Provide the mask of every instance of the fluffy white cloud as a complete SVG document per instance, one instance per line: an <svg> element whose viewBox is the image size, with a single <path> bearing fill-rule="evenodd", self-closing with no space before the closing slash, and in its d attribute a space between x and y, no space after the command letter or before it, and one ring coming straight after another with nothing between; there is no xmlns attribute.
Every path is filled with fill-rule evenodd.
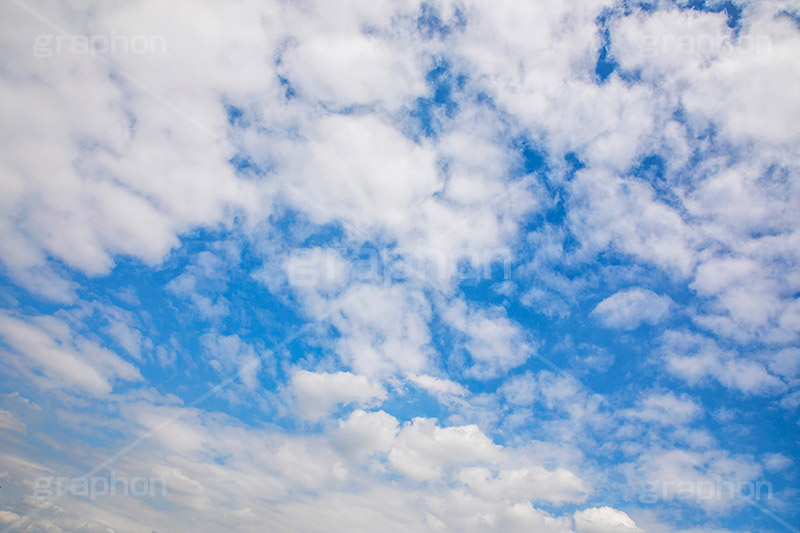
<svg viewBox="0 0 800 533"><path fill-rule="evenodd" d="M226 377L235 373L239 379L247 388L252 389L257 385L257 377L262 365L261 359L255 351L253 347L242 341L238 335L223 336L209 333L200 337L200 343L204 349L210 365L216 371Z"/></svg>
<svg viewBox="0 0 800 533"><path fill-rule="evenodd" d="M640 533L643 531L638 528L633 520L624 512L608 507L602 507L598 508L592 508L576 512L574 516L575 525L577 533Z"/></svg>
<svg viewBox="0 0 800 533"><path fill-rule="evenodd" d="M749 359L729 350L722 349L712 340L704 336L678 331L669 331L664 336L661 350L664 356L667 371L683 379L694 386L710 378L715 380L727 387L750 394L765 395L783 390L786 386L782 380L769 372L761 362Z"/></svg>
<svg viewBox="0 0 800 533"><path fill-rule="evenodd" d="M351 457L357 457L371 454L377 452L388 452L394 444L399 428L399 423L397 419L383 411L373 412L368 412L358 409L351 414L347 419L340 422L332 440L334 447Z"/></svg>
<svg viewBox="0 0 800 533"><path fill-rule="evenodd" d="M665 393L653 393L648 395L641 400L636 408L626 411L629 417L649 422L655 422L665 425L679 425L691 422L701 414L701 409L692 399L685 395L680 397L671 392Z"/></svg>
<svg viewBox="0 0 800 533"><path fill-rule="evenodd" d="M422 480L433 480L441 477L445 466L486 462L495 463L501 459L501 448L493 443L476 425L440 428L434 419L417 418L403 426L398 437L397 442L389 454L389 461L396 470L413 479Z"/></svg>
<svg viewBox="0 0 800 533"><path fill-rule="evenodd" d="M505 316L505 311L500 308L470 309L464 301L458 299L444 312L444 318L462 337L461 342L470 359L466 370L469 375L482 379L495 377L500 374L524 363L536 350L535 342L529 338L520 326Z"/></svg>
<svg viewBox="0 0 800 533"><path fill-rule="evenodd" d="M315 421L327 415L337 404L347 404L370 405L381 402L386 396L386 391L379 383L371 381L366 377L345 372L331 373L318 373L301 370L292 375L290 386L291 392L294 398L293 409L301 417L307 420Z"/></svg>
<svg viewBox="0 0 800 533"><path fill-rule="evenodd" d="M544 500L557 503L583 501L591 491L585 482L572 472L563 468L551 471L539 466L502 471L495 477L489 469L480 467L472 467L463 469L459 474L459 479L477 494L484 498L492 500L506 500L517 502L528 500Z"/></svg>
<svg viewBox="0 0 800 533"><path fill-rule="evenodd" d="M307 368L350 369L339 373L297 371L289 353L275 353L277 386L298 418L319 422L312 434L284 432L164 400L131 363L176 362L177 341L156 347L141 326L158 320L81 303L52 317L0 313L4 370L42 392L67 390L79 409L51 403L60 418L110 444L109 434L135 439L168 425L120 461L122 469L166 477L170 490L164 501L67 499L27 525L31 529L202 530L351 531L641 531L625 513L603 506L556 517L528 501L582 502L605 475L586 467L585 449L631 457L633 478L660 484L662 500L690 499L715 512L731 506L730 498L706 485L719 480L734 483L790 467L782 454L762 455L760 461L712 448L716 437L698 427L703 409L689 396L650 391L621 413L565 373L521 371L492 390L474 394L452 376L483 380L488 388L536 355L541 341L499 305L479 306L458 284L457 265L485 268L499 261L510 276L519 259L529 280L507 282L495 293L513 307L520 291L523 304L550 319L566 318L607 273L617 285L645 284L664 272L693 303L688 314L701 334L668 331L651 362L694 387L712 380L749 396L789 392L780 405L796 408L800 359L795 348L800 330L800 188L798 184L798 29L791 17L796 1L746 2L736 31L726 25L726 15L660 3L648 10L604 0L566 0L561 2L376 0L279 2L254 0L97 3L40 1L40 18L16 2L0 7L0 121L0 258L13 281L55 302L100 297L94 290L76 292L77 280L106 275L123 256L139 267L160 265L181 242L200 228L235 231L263 256L264 265L253 273L277 299L319 324ZM258 388L262 359L244 335L257 335L256 318L234 333L225 319L237 309L221 295L231 266L242 267L237 251L216 249L198 253L168 286L168 293L220 330L199 333L200 356L220 375L236 376L243 385L222 394L288 415L279 395ZM598 303L592 316L607 327L627 330L664 321L676 305L669 297L634 287ZM41 466L20 443L39 421L3 405L0 422L15 450L2 455L13 484L46 472L76 470L51 454ZM81 34L152 35L166 47L148 54L63 51L45 19ZM316 239L327 230L344 250L376 243L400 276L351 280L348 260ZM411 384L441 399L442 422L398 409L386 387L400 396ZM658 424L691 452L647 450L648 424ZM601 81L595 71L606 28L616 71ZM521 144L541 152L543 173L527 174ZM67 431L50 435L47 445L66 455L76 444ZM16 521L31 503L23 497L0 515L0 522ZM90 447L73 462L102 462L109 450ZM583 268L606 255L624 255L621 266ZM79 314L102 314L96 328L75 329ZM552 353L572 350L581 341L565 334ZM326 420L341 404L356 409L343 420ZM440 68L444 86L434 88L433 66ZM120 381L135 388L127 398L119 396ZM3 306L24 306L12 295L2 297ZM454 338L434 339L439 325ZM658 171L642 169L656 159Z"/></svg>
<svg viewBox="0 0 800 533"><path fill-rule="evenodd" d="M404 286L390 285L353 284L339 296L326 302L324 307L325 315L331 315L331 321L342 334L336 345L336 350L343 362L359 373L371 376L387 376L399 371L418 372L428 368L430 355L430 334L427 322L430 316L430 305L421 292Z"/></svg>
<svg viewBox="0 0 800 533"><path fill-rule="evenodd" d="M39 384L44 389L82 390L93 396L100 396L110 393L116 381L141 381L142 377L137 368L109 350L74 332L69 324L52 316L18 317L3 313L0 317L0 333L9 349L4 351L3 363L7 370Z"/></svg>
<svg viewBox="0 0 800 533"><path fill-rule="evenodd" d="M291 82L298 92L300 97L340 107L359 105L377 104L395 108L412 97L424 93L426 89L423 70L425 65L414 57L413 50L397 50L397 45L375 34L331 33L320 34L301 41L295 46L290 45L288 49L282 56L279 72Z"/></svg>
<svg viewBox="0 0 800 533"><path fill-rule="evenodd" d="M673 302L669 297L660 295L646 289L634 288L618 292L600 302L592 312L592 315L608 327L630 330L635 328L644 323L657 324L667 315Z"/></svg>
<svg viewBox="0 0 800 533"><path fill-rule="evenodd" d="M439 378L430 375L422 374L424 375L408 374L408 379L416 385L421 388L436 396L441 396L445 397L450 396L465 396L468 392L465 387L458 383L447 379Z"/></svg>
<svg viewBox="0 0 800 533"><path fill-rule="evenodd" d="M241 57L269 57L269 32L263 32L259 18L249 15L245 4L190 22L180 15L186 7L177 2L155 19L146 14L156 5L146 1L135 5L103 5L87 16L73 5L48 2L37 7L45 18L56 22L58 28L50 27L17 4L3 7L3 45L11 58L0 81L3 105L0 109L6 129L3 144L2 245L4 263L15 278L35 292L61 300L73 298L69 285L48 264L48 256L92 275L108 272L117 254L130 255L152 265L160 263L184 231L199 225L213 225L227 219L230 211L269 211L268 192L255 183L239 179L229 161L235 149L225 139L227 116L219 96L247 82L248 92L269 90L275 82L266 77L252 76ZM78 31L110 37L113 30L123 41L137 35L156 36L158 49L146 54L118 53L111 55L74 52L70 44ZM221 21L238 28L234 40L218 30ZM39 44L39 53L31 57L31 43ZM214 76L197 77L200 72L214 72Z"/></svg>
<svg viewBox="0 0 800 533"><path fill-rule="evenodd" d="M776 472L784 470L793 464L792 459L780 453L772 453L766 455L763 460L764 466L767 471Z"/></svg>
<svg viewBox="0 0 800 533"><path fill-rule="evenodd" d="M388 231L394 234L402 234L413 221L414 205L442 188L437 176L434 151L429 145L414 143L390 125L371 115L332 115L321 119L312 125L304 144L291 143L286 148L291 154L285 174L291 181L288 185L288 193L293 203L304 207L315 222L340 221L357 236L363 233Z"/></svg>
<svg viewBox="0 0 800 533"><path fill-rule="evenodd" d="M59 511L45 506L36 517L39 530L46 521L70 530L79 519L87 530L135 531L143 523L154 529L190 527L198 531L209 531L224 525L228 530L259 531L267 521L275 531L325 531L333 527L356 531L373 531L376 525L387 531L436 531L442 528L470 531L496 530L570 532L571 516L554 516L523 500L532 497L557 501L581 496L585 485L567 470L530 466L489 474L483 482L473 475L467 486L450 477L482 465L496 466L512 458L509 450L495 444L475 426L441 426L434 419L417 419L399 428L397 420L388 413L356 411L324 435L288 434L270 427L249 427L220 413L116 396L122 418L121 430L142 437L126 454L121 455L115 468L117 477L148 477L166 483L167 491L150 499L123 495L92 500L68 494L59 499ZM29 490L22 480L62 473L66 467L53 456L40 463L25 458L26 452L17 444L0 454L11 476L3 490ZM90 449L86 462L101 461L107 456L103 451ZM84 424L85 433L108 431L106 425ZM15 506L17 516L28 511L34 501ZM384 477L383 463L396 471L390 480ZM548 492L535 480L545 480L558 490ZM366 457L373 457L368 469L361 468ZM65 435L65 446L70 447L73 436ZM420 490L420 481L427 481L425 490ZM55 423L51 431L64 429Z"/></svg>
<svg viewBox="0 0 800 533"><path fill-rule="evenodd" d="M762 480L763 470L749 455L733 455L726 451L717 449L710 449L702 452L673 449L671 450L652 450L640 457L632 474L640 479L642 484L641 496L644 501L677 500L709 510L723 511L735 506L744 505L746 498L757 498L763 496L762 491L768 490Z"/></svg>

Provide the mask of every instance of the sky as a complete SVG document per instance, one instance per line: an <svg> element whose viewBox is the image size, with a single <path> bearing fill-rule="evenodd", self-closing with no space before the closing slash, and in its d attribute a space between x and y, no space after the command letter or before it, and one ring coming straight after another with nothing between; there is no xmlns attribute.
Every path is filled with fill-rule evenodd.
<svg viewBox="0 0 800 533"><path fill-rule="evenodd" d="M5 0L0 12L0 531L46 532L295 531L410 531L582 533L796 532L800 526L800 2L796 0L427 0Z"/></svg>

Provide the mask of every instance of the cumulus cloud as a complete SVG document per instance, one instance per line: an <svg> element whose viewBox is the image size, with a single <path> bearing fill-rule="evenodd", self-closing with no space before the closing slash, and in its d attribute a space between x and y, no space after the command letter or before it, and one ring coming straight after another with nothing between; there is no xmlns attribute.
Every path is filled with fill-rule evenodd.
<svg viewBox="0 0 800 533"><path fill-rule="evenodd" d="M627 412L628 416L648 422L656 422L663 425L676 425L689 423L695 419L701 414L702 410L692 399L685 395L680 397L671 392L661 394L653 393L644 397L636 408Z"/></svg>
<svg viewBox="0 0 800 533"><path fill-rule="evenodd" d="M639 529L631 518L624 512L608 507L602 507L598 508L592 508L576 512L574 515L575 526L578 533L640 533L644 530Z"/></svg>
<svg viewBox="0 0 800 533"><path fill-rule="evenodd" d="M434 395L439 396L465 396L468 391L461 384L447 379L439 378L430 375L422 374L424 375L408 374L408 379L416 385Z"/></svg>
<svg viewBox="0 0 800 533"><path fill-rule="evenodd" d="M444 466L481 462L496 463L501 459L501 448L493 443L476 425L439 428L435 419L416 418L404 426L400 432L397 442L389 454L388 458L393 467L406 476L419 480L433 480L441 477Z"/></svg>
<svg viewBox="0 0 800 533"><path fill-rule="evenodd" d="M445 313L446 320L462 337L462 344L470 359L466 370L469 375L479 378L491 378L522 364L533 354L536 348L535 342L527 337L524 331L516 324L505 316L503 309L469 309L464 301L456 301Z"/></svg>
<svg viewBox="0 0 800 533"><path fill-rule="evenodd" d="M315 421L327 415L337 405L354 403L360 405L369 405L378 403L386 398L386 391L379 383L372 381L365 377L346 372L329 373L318 373L301 370L294 373L291 379L291 392L294 399L293 408L298 415L306 420Z"/></svg>
<svg viewBox="0 0 800 533"><path fill-rule="evenodd" d="M557 503L568 502L579 502L585 500L590 491L586 483L571 471L561 468L551 471L539 466L512 470L501 471L497 476L493 476L490 470L482 467L474 467L463 469L459 475L459 479L479 495L485 498L495 500L508 500L516 502L528 500L544 500Z"/></svg>
<svg viewBox="0 0 800 533"><path fill-rule="evenodd" d="M618 292L600 302L592 311L592 315L607 327L631 330L642 324L657 324L666 317L672 304L672 300L668 296L659 295L647 289L633 288Z"/></svg>

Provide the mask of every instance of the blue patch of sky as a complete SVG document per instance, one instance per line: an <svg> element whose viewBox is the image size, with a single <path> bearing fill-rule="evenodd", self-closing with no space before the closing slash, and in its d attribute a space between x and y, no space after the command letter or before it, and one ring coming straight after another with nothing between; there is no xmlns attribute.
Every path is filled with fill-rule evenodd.
<svg viewBox="0 0 800 533"><path fill-rule="evenodd" d="M595 66L595 77L600 84L605 83L613 72L618 69L618 64L610 54L611 42L610 31L608 27L608 22L612 15L612 11L606 10L598 17L596 22L602 43L599 49Z"/></svg>
<svg viewBox="0 0 800 533"><path fill-rule="evenodd" d="M452 118L458 110L458 104L453 94L464 90L468 79L465 75L454 71L451 65L445 58L435 58L433 66L426 74L426 81L430 90L429 95L417 98L414 107L409 111L409 115L415 120L417 133L411 136L415 138L422 136L432 138L437 137L442 127L442 119L447 118Z"/></svg>
<svg viewBox="0 0 800 533"><path fill-rule="evenodd" d="M713 13L721 13L726 15L726 23L737 35L741 27L741 20L743 8L735 2L729 0L723 1L713 0L710 2L707 0L690 0L684 7L689 9Z"/></svg>
<svg viewBox="0 0 800 533"><path fill-rule="evenodd" d="M457 7L454 12L454 20L449 24L443 20L437 7L433 4L428 2L423 2L420 8L420 12L417 18L417 28L421 35L426 39L430 39L437 38L441 39L446 37L454 31L465 28L466 23L466 18L460 8Z"/></svg>

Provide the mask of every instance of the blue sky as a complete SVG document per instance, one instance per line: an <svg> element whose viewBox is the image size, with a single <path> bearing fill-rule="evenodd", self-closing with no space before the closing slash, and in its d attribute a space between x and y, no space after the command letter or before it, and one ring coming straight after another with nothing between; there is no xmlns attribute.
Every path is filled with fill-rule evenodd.
<svg viewBox="0 0 800 533"><path fill-rule="evenodd" d="M523 531L592 533L787 532L800 529L798 466L800 387L800 132L799 4L789 0L719 2L579 0L552 2L375 1L67 2L13 0L2 7L0 38L3 141L0 210L0 531ZM155 490L108 494L103 485L113 479L139 480Z"/></svg>

